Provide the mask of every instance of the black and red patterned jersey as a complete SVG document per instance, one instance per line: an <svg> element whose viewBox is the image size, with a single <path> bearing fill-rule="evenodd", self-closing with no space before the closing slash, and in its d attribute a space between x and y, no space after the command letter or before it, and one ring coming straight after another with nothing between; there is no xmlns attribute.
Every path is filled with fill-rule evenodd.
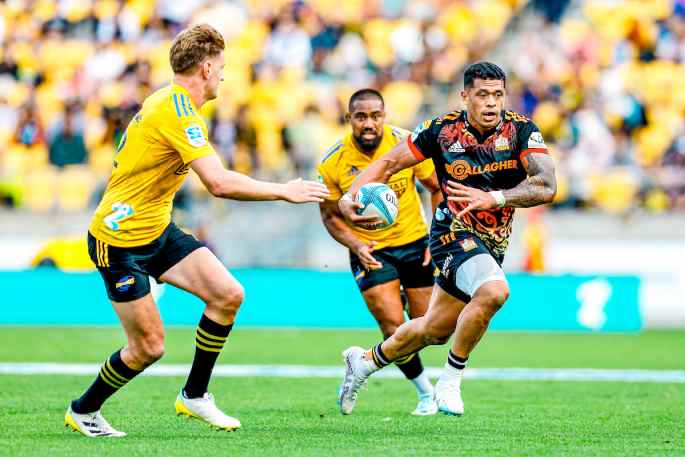
<svg viewBox="0 0 685 457"><path fill-rule="evenodd" d="M526 179L527 173L524 164L526 155L532 152L547 154L548 150L537 126L527 117L512 111L503 111L500 125L485 134L481 134L468 122L466 111L455 111L431 120L423 121L408 139L409 148L419 160L432 159L445 199L436 215L436 222L449 225L451 231L467 231L479 236L496 256L503 256L511 231L514 208L509 207L471 211L458 219L456 215L467 204L447 201L446 182L451 180L467 186L487 191L511 189Z"/></svg>

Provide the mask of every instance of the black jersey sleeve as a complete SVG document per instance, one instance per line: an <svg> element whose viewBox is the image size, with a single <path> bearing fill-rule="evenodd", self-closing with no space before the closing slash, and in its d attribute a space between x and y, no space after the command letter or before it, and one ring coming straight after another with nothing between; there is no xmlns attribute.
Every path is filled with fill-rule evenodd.
<svg viewBox="0 0 685 457"><path fill-rule="evenodd" d="M542 153L549 154L548 149L545 143L542 135L538 127L531 120L526 120L526 122L522 123L518 130L519 157L521 161L524 161L526 156L530 153Z"/></svg>
<svg viewBox="0 0 685 457"><path fill-rule="evenodd" d="M419 124L407 139L410 150L419 161L432 157L432 153L438 148L437 137L434 132L435 120L429 119Z"/></svg>

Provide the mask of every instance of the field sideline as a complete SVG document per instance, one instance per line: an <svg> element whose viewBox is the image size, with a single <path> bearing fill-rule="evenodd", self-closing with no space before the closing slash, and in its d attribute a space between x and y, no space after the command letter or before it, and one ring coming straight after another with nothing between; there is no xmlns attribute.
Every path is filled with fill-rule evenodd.
<svg viewBox="0 0 685 457"><path fill-rule="evenodd" d="M512 381L488 380L474 376L463 383L466 414L462 418L436 417L414 418L408 414L416 403L412 386L402 379L372 378L368 391L362 391L354 416L340 417L334 402L339 379L332 377L216 377L210 386L220 406L243 421L243 429L235 433L213 432L200 423L173 416L173 400L184 379L171 373L165 377L147 376L135 380L104 407L107 419L130 435L122 440L88 440L62 429L62 416L68 402L91 382L87 375L0 375L0 456L94 454L120 456L143 455L272 455L276 456L367 455L510 455L685 456L685 383ZM487 336L472 357L473 372L489 373L493 368L562 369L667 370L685 372L685 332L647 332L640 334L552 334L494 333ZM237 328L218 362L224 366L297 365L307 369L326 367L334 371L340 368L340 351L351 344L368 345L379 339L376 331L258 330ZM31 363L85 364L91 369L124 343L123 336L118 328L46 327L0 327L3 344L0 348L0 365ZM171 328L167 331L166 354L159 367L190 364L193 348L193 328ZM423 354L427 366L438 367L443 364L446 348L431 348Z"/></svg>

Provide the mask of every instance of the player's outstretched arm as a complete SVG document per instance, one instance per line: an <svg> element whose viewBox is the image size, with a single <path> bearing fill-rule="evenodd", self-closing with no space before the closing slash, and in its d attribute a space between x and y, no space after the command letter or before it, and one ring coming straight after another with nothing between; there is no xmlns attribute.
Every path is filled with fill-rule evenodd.
<svg viewBox="0 0 685 457"><path fill-rule="evenodd" d="M501 191L493 191L489 192L465 186L453 181L448 181L447 186L448 200L467 204L457 215L457 218L474 209L490 209L503 206L514 207L531 207L552 202L556 193L556 181L554 163L551 157L545 153L530 153L527 157L526 166L528 177L514 188Z"/></svg>
<svg viewBox="0 0 685 457"><path fill-rule="evenodd" d="M339 200L338 205L343 216L349 221L354 224L370 222L368 217L360 216L356 214L356 209L360 207L360 204L354 201L354 197L362 186L370 182L387 183L391 176L404 169L417 165L419 161L410 150L406 141L403 141L398 144L386 154L377 160L371 163L356 179L346 194Z"/></svg>
<svg viewBox="0 0 685 457"><path fill-rule="evenodd" d="M346 222L339 211L336 201L327 200L319 204L321 217L323 223L329 233L334 239L357 255L366 269L375 269L382 268L382 264L371 255L377 242L365 243L357 237Z"/></svg>
<svg viewBox="0 0 685 457"><path fill-rule="evenodd" d="M198 175L205 186L212 195L222 198L253 201L276 200L283 200L295 203L321 202L330 195L325 185L312 181L307 181L300 178L283 184L256 180L245 175L225 169L218 156L212 155L191 161L191 167Z"/></svg>

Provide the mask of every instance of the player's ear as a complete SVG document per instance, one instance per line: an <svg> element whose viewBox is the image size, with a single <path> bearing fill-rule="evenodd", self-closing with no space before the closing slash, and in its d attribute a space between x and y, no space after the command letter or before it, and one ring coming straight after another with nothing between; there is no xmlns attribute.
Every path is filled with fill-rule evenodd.
<svg viewBox="0 0 685 457"><path fill-rule="evenodd" d="M205 59L203 63L202 64L202 75L204 79L209 79L211 75L212 67L212 63L210 59Z"/></svg>
<svg viewBox="0 0 685 457"><path fill-rule="evenodd" d="M351 116L349 112L345 113L345 114L344 118L346 122L350 122L351 118Z"/></svg>
<svg viewBox="0 0 685 457"><path fill-rule="evenodd" d="M465 106L467 105L468 93L468 92L467 88L464 88L461 92L460 94L464 105Z"/></svg>

